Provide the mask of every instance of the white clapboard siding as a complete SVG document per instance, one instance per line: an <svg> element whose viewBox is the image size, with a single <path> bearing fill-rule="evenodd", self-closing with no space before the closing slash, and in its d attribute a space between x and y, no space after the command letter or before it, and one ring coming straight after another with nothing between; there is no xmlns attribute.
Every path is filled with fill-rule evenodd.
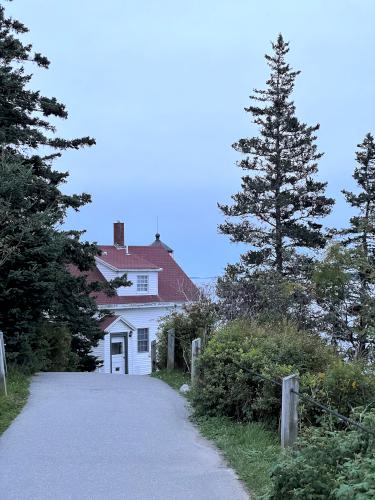
<svg viewBox="0 0 375 500"><path fill-rule="evenodd" d="M140 272L127 272L127 276L128 280L132 282L132 285L128 287L120 287L117 291L118 295L123 296L148 295L158 295L158 272L144 272L138 271ZM137 289L137 275L147 275L149 284L148 291L138 292Z"/></svg>
<svg viewBox="0 0 375 500"><path fill-rule="evenodd" d="M117 291L118 295L123 296L146 295L158 295L158 271L129 271L126 272L128 280L132 282L132 285L128 287L119 287ZM122 276L125 273L123 272L116 271L105 265L97 261L97 267L106 280L109 281ZM147 292L137 292L137 275L147 275L148 277L149 287Z"/></svg>
<svg viewBox="0 0 375 500"><path fill-rule="evenodd" d="M110 281L114 279L119 276L119 273L116 271L107 266L106 266L101 263L97 261L96 264L97 268L107 281Z"/></svg>
<svg viewBox="0 0 375 500"><path fill-rule="evenodd" d="M102 340L100 340L98 344L95 348L92 349L92 354L98 358L98 360L99 360L104 363L104 339ZM104 365L102 365L96 370L100 373L104 373Z"/></svg>
<svg viewBox="0 0 375 500"><path fill-rule="evenodd" d="M136 330L128 340L128 367L130 375L143 375L151 373L151 359L150 344L156 337L159 325L159 320L172 311L172 307L161 307L153 307L116 309L115 314L121 317L135 327ZM121 321L117 321L113 326L108 328L108 333L104 338L103 342L102 355L104 359L104 373L110 373L110 337L109 333L115 334L128 332L130 328ZM138 352L137 328L149 328L149 348L148 352Z"/></svg>

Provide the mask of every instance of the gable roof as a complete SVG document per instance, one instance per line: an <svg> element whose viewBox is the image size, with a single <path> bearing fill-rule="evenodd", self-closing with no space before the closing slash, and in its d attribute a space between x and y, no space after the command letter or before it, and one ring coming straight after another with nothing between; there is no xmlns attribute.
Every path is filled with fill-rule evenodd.
<svg viewBox="0 0 375 500"><path fill-rule="evenodd" d="M99 246L102 252L98 259L102 261L119 270L125 271L130 270L153 270L158 269L158 266L147 260L141 256L130 252L130 251L125 248L113 246L106 245L104 246Z"/></svg>
<svg viewBox="0 0 375 500"><path fill-rule="evenodd" d="M126 249L107 245L98 247L107 253L105 262L109 265L118 269L117 265L132 262L137 266L141 264L144 266L146 262L149 267L128 267L121 269L134 270L140 269L154 271L158 271L158 295L114 296L109 296L102 292L95 292L92 294L99 305L106 305L135 304L165 302L185 302L197 300L199 295L199 290L177 263L169 252L163 246L128 246L129 255L123 257L126 253ZM81 272L74 266L69 267L71 273L76 276L85 275L87 280L90 282L94 281L105 282L106 280L98 268L93 269L85 272ZM132 261L126 259L132 256ZM104 260L102 254L99 259Z"/></svg>
<svg viewBox="0 0 375 500"><path fill-rule="evenodd" d="M99 322L99 326L102 331L107 332L109 331L112 326L114 326L115 323L120 322L124 323L130 330L135 331L136 329L133 325L121 316L118 316L110 314L102 318Z"/></svg>
<svg viewBox="0 0 375 500"><path fill-rule="evenodd" d="M173 257L164 247L158 246L129 246L129 252L140 256L152 262L163 270L159 274L159 283L158 294L162 301L170 302L179 301L183 302L197 299L199 292L196 286L185 273L177 263Z"/></svg>

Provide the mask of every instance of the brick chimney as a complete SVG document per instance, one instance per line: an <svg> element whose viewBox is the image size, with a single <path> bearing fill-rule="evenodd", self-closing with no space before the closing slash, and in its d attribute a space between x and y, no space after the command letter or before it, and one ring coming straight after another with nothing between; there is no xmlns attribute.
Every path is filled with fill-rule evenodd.
<svg viewBox="0 0 375 500"><path fill-rule="evenodd" d="M119 247L123 247L125 246L124 235L124 223L118 221L114 223L114 245Z"/></svg>

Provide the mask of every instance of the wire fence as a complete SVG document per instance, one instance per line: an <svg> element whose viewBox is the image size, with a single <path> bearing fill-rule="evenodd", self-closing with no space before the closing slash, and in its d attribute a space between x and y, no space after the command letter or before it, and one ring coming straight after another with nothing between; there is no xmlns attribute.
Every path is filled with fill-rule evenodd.
<svg viewBox="0 0 375 500"><path fill-rule="evenodd" d="M355 427L359 430L369 434L375 437L375 429L370 429L362 425L361 423L343 415L336 410L329 407L309 396L305 394L295 390L291 389L291 392L309 403L318 407L325 412L332 415L346 423L347 425ZM230 360L232 364L233 364L244 371L259 379L278 386L282 387L282 381L258 373L254 371L247 368L233 360Z"/></svg>

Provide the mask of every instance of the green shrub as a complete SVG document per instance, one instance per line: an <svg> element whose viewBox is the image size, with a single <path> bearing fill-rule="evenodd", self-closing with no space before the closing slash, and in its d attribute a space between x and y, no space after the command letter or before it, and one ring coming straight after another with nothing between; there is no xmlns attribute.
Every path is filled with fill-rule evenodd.
<svg viewBox="0 0 375 500"><path fill-rule="evenodd" d="M233 360L250 370L277 380L294 372L301 374L322 372L335 358L335 352L319 337L299 330L292 324L285 322L269 325L260 325L250 322L236 321L216 331L199 359L199 376L192 394L193 402L197 413L218 416L227 416L240 420L272 421L275 425L279 419L281 399L281 387L252 376L231 362Z"/></svg>
<svg viewBox="0 0 375 500"><path fill-rule="evenodd" d="M362 500L375 498L375 455L374 438L363 432L351 430L331 431L324 427L316 428L311 427L299 441L295 449L289 452L285 452L272 470L271 477L273 482L271 492L263 498L267 500L304 500L308 499L341 500ZM375 428L375 412L371 412L364 419L364 425L370 428ZM353 414L354 418L359 419L358 414Z"/></svg>
<svg viewBox="0 0 375 500"><path fill-rule="evenodd" d="M27 342L20 342L17 357L18 368L24 372L30 374L39 371L67 371L76 369L79 361L77 354L73 353L71 348L72 336L70 331L65 325L61 325L50 322L44 322L36 325L34 330L27 340ZM10 353L7 356L9 364L15 364L14 354Z"/></svg>
<svg viewBox="0 0 375 500"><path fill-rule="evenodd" d="M44 323L39 330L39 334L42 340L41 345L41 360L42 364L40 369L44 371L66 371L75 369L78 363L78 356L72 352L71 347L72 336L71 333L67 327L58 325L51 323Z"/></svg>
<svg viewBox="0 0 375 500"><path fill-rule="evenodd" d="M173 312L162 319L159 327L157 343L157 359L159 368L165 368L167 364L168 329L175 329L175 368L190 372L191 354L191 343L204 329L208 335L215 322L216 318L215 306L208 297L202 295L199 301L184 306L181 312Z"/></svg>
<svg viewBox="0 0 375 500"><path fill-rule="evenodd" d="M315 399L345 415L348 416L354 408L368 403L375 402L375 378L361 362L346 362L341 359L337 359L322 372L318 373L307 373L302 375L300 383L302 391ZM318 423L321 419L327 417L317 408L305 403L301 400L299 409L302 419L310 421L312 423ZM332 421L337 426L338 423L336 418L332 417Z"/></svg>

